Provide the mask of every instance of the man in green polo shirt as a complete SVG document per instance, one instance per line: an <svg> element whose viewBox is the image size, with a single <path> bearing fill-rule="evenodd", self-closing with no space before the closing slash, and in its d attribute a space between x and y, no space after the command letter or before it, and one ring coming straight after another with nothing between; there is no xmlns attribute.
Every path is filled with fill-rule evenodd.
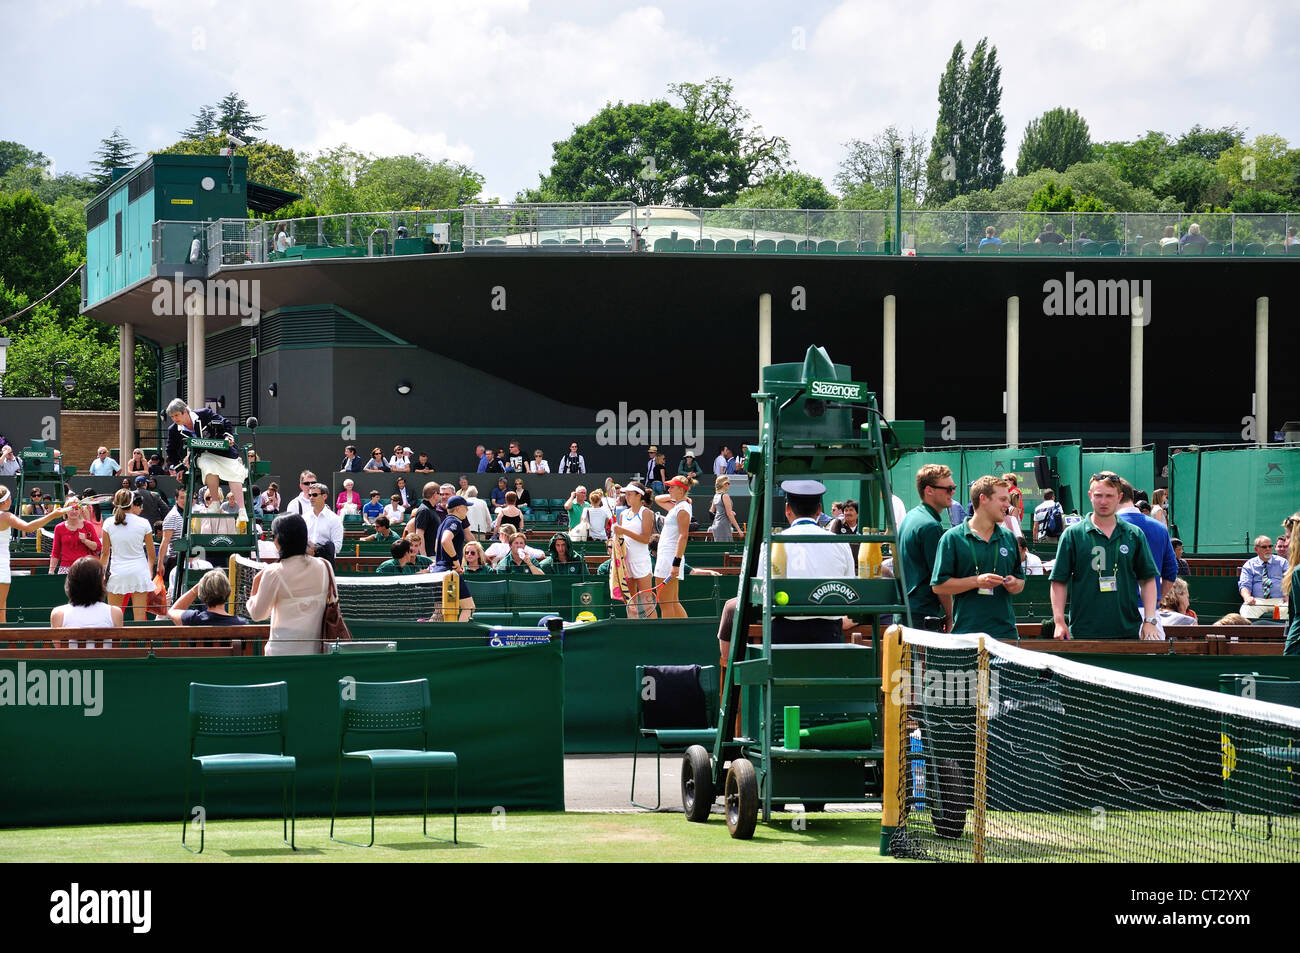
<svg viewBox="0 0 1300 953"><path fill-rule="evenodd" d="M1158 639L1156 582L1158 575L1145 535L1139 528L1119 518L1120 478L1112 472L1104 471L1091 476L1089 494L1093 512L1086 518L1068 527L1061 536L1051 578L1051 597L1056 639ZM1140 579L1141 606L1137 603ZM1066 614L1067 594L1069 605L1068 624Z"/></svg>
<svg viewBox="0 0 1300 953"><path fill-rule="evenodd" d="M937 464L926 464L919 469L916 476L916 484L921 503L908 512L899 526L898 555L897 564L901 564L914 626L922 627L927 616L952 619L952 598L949 594L936 595L931 584L939 543L946 530L939 515L951 505L956 486L949 467Z"/></svg>
<svg viewBox="0 0 1300 953"><path fill-rule="evenodd" d="M433 561L427 557L419 555L409 540L402 537L393 543L390 550L392 557L380 564L375 570L376 574L411 574L426 571Z"/></svg>
<svg viewBox="0 0 1300 953"><path fill-rule="evenodd" d="M1001 525L1009 506L1009 483L994 476L983 476L972 483L970 492L974 516L948 530L940 539L931 584L936 596L951 595L953 605L953 633L982 633L998 638L1016 638L1017 632L1011 597L1024 589L1025 581L1017 543L1012 533Z"/></svg>

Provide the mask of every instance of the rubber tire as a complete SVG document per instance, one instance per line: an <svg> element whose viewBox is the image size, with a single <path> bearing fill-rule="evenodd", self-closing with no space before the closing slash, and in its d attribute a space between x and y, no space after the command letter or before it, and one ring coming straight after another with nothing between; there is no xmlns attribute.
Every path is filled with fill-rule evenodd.
<svg viewBox="0 0 1300 953"><path fill-rule="evenodd" d="M805 813L817 813L824 812L826 806L826 802L804 802L803 806Z"/></svg>
<svg viewBox="0 0 1300 953"><path fill-rule="evenodd" d="M936 782L931 809L932 822L937 836L947 839L957 839L962 836L967 818L968 798L965 789L965 781L960 763L953 759L935 759Z"/></svg>
<svg viewBox="0 0 1300 953"><path fill-rule="evenodd" d="M726 820L731 837L735 839L749 839L753 837L758 817L758 789L756 772L751 762L743 758L738 758L732 762L727 774L724 791L724 804Z"/></svg>
<svg viewBox="0 0 1300 953"><path fill-rule="evenodd" d="M686 751L683 758L681 777L681 792L682 804L688 821L701 823L708 820L715 797L713 790L711 757L707 749L699 745L692 745Z"/></svg>

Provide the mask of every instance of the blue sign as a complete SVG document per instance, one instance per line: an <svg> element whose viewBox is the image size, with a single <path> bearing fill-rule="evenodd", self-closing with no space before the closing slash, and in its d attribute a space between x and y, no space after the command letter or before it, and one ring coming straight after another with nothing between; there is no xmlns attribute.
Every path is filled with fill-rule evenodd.
<svg viewBox="0 0 1300 953"><path fill-rule="evenodd" d="M531 627L521 628L495 626L491 628L487 643L491 647L507 647L540 645L549 644L550 640L549 630Z"/></svg>

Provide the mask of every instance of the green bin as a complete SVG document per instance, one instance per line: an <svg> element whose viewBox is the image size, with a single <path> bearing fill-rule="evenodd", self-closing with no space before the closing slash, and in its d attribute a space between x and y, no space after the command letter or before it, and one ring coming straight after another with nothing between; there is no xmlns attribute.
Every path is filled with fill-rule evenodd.
<svg viewBox="0 0 1300 953"><path fill-rule="evenodd" d="M570 621L576 620L577 616L584 611L590 611L599 619L607 618L610 614L610 600L608 582L600 582L576 583L571 586L571 606Z"/></svg>

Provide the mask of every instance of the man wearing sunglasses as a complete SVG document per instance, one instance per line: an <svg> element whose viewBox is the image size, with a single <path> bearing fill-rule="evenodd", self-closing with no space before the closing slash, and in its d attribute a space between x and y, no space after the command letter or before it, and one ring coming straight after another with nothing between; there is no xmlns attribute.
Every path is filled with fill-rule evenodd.
<svg viewBox="0 0 1300 953"><path fill-rule="evenodd" d="M1239 574L1238 588L1244 604L1242 614L1248 617L1259 613L1248 613L1245 607L1255 606L1260 599L1283 599L1282 580L1288 567L1287 560L1275 554L1273 540L1267 535L1260 535L1254 541L1255 556L1244 563Z"/></svg>
<svg viewBox="0 0 1300 953"><path fill-rule="evenodd" d="M327 505L329 490L324 484L314 483L306 490L310 503L310 510L304 517L308 531L308 546L307 553L327 560L332 564L343 543L344 531L342 520Z"/></svg>
<svg viewBox="0 0 1300 953"><path fill-rule="evenodd" d="M309 498L309 491L311 486L316 483L316 477L313 471L304 470L300 475L299 485L300 489L300 494L290 501L283 512L294 513L305 518L312 510L311 502Z"/></svg>
<svg viewBox="0 0 1300 953"><path fill-rule="evenodd" d="M937 595L930 586L940 539L945 531L940 515L951 506L957 488L949 466L927 463L916 472L916 485L920 503L906 514L898 529L899 536L897 565L902 565L907 598L912 614L912 625L922 628L926 617L952 620L952 594Z"/></svg>
<svg viewBox="0 0 1300 953"><path fill-rule="evenodd" d="M1158 639L1161 635L1157 625L1157 570L1143 531L1118 517L1121 477L1103 470L1090 478L1089 498L1094 512L1068 527L1061 536L1051 578L1051 598L1056 639ZM1067 597L1069 606L1068 622L1066 613Z"/></svg>

